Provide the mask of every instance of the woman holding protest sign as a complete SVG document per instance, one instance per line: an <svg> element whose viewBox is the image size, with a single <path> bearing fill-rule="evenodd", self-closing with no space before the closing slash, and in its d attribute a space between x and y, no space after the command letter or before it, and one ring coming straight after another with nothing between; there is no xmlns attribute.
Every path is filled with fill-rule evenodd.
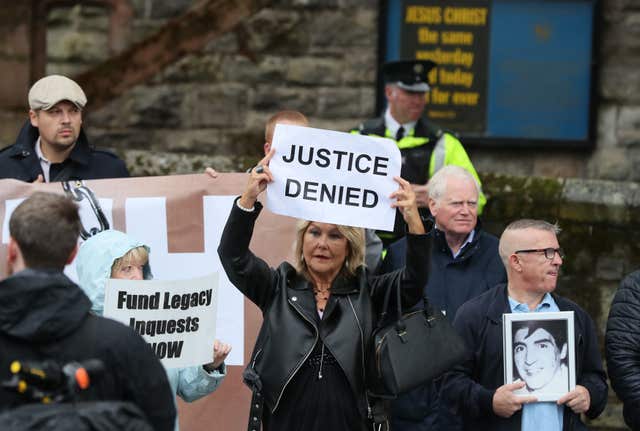
<svg viewBox="0 0 640 431"><path fill-rule="evenodd" d="M415 196L408 182L400 178L395 178L401 187L390 196L396 199L393 206L399 208L408 227L407 267L378 277L371 276L364 268L364 231L360 228L309 221L299 221L295 249L295 267L286 262L274 270L249 250L253 227L262 207L256 200L273 178L269 165L273 149L251 172L244 193L235 201L223 233L218 251L223 266L231 282L263 311L264 320L250 362L244 374L245 382L254 390L249 421L251 429L259 429L261 418L266 430L366 430L371 413L371 400L367 397L366 355L371 349L371 335L386 292L401 283L403 306L411 306L420 301L429 270L423 262L428 262L429 240L417 209Z"/></svg>
<svg viewBox="0 0 640 431"><path fill-rule="evenodd" d="M105 286L108 279L145 280L153 278L149 262L149 247L135 240L125 233L115 230L106 230L91 237L81 245L76 261L76 267L80 285L92 302L92 312L102 315L104 302ZM231 350L231 346L216 340L213 349L213 362L200 366L181 368L171 368L166 370L173 393L178 395L184 400L188 402L194 401L215 391L226 375L226 367L223 362ZM178 425L176 420L176 431Z"/></svg>

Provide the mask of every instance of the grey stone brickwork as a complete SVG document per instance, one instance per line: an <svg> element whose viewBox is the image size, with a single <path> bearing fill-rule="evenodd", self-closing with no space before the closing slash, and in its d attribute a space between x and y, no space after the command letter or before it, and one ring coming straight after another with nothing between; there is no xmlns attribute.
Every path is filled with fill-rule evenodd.
<svg viewBox="0 0 640 431"><path fill-rule="evenodd" d="M312 125L344 131L374 114L377 55L378 1L368 0L278 0L245 21L236 30L212 41L201 53L184 57L158 73L155 77L99 110L93 111L89 100L87 130L103 145L119 152L152 150L180 154L184 157L215 156L225 166L237 166L240 160L249 166L260 156L262 124L273 112L283 108L300 110L310 117ZM468 148L479 172L524 175L575 177L638 182L640 155L640 3L629 0L601 1L598 23L597 82L594 96L596 131L593 149L589 151L550 149ZM53 8L48 19L48 72L76 74L108 58L106 8L79 5L71 8ZM130 45L159 30L166 21L179 15L195 3L191 0L172 1L130 0L134 16L128 31ZM0 28L7 36L0 44L0 65L24 69L22 63L28 58L23 24L10 13L0 23ZM21 122L20 112L16 108L28 86L26 81L18 86L7 86L12 101L12 109L0 109L0 147L9 144Z"/></svg>
<svg viewBox="0 0 640 431"><path fill-rule="evenodd" d="M184 57L100 109L93 111L89 100L85 125L93 144L112 149L124 157L133 176L199 172L209 165L221 171L244 171L261 157L264 121L278 109L295 109L307 114L313 126L345 131L374 114L379 2L375 0L276 0L224 36L211 41L201 52ZM640 2L633 0L606 0L599 3L595 105L595 141L592 151L469 148L470 156L482 177L489 202L484 216L488 229L498 234L510 220L522 217L537 217L559 222L564 229L560 239L568 254L559 291L583 305L595 317L602 336L610 301L621 277L640 266L640 49ZM76 74L108 58L107 9L93 6L75 6L71 9L51 11L48 22L48 72ZM28 88L28 2L17 2L0 15L0 66L16 79L0 81L0 148L10 144L26 116L26 95ZM130 0L134 15L128 33L128 46L145 38L196 3L191 0ZM613 395L605 415L590 425L595 429L622 429L620 405Z"/></svg>

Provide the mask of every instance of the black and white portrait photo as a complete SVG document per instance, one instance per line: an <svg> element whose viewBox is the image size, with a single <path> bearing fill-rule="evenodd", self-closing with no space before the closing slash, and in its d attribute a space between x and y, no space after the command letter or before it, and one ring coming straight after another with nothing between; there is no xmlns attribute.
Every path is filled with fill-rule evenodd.
<svg viewBox="0 0 640 431"><path fill-rule="evenodd" d="M525 387L515 392L522 395L535 395L539 401L547 401L556 400L571 390L572 386L571 376L575 374L572 360L573 356L573 321L565 316L561 318L550 318L564 313L527 313L506 315L515 317L505 319L505 346L505 377L511 382L524 381Z"/></svg>

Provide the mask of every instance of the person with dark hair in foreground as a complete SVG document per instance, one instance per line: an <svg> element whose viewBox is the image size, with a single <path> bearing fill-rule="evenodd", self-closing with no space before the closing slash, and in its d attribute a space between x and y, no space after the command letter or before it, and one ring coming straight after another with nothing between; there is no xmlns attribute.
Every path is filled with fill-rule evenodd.
<svg viewBox="0 0 640 431"><path fill-rule="evenodd" d="M104 366L104 375L96 384L78 395L77 401L126 401L138 406L155 431L173 431L176 412L166 374L160 362L141 337L128 327L112 320L99 317L91 313L91 302L78 286L63 274L65 265L71 263L76 255L81 223L77 206L68 198L57 194L37 192L24 201L14 210L9 223L10 236L7 249L7 267L9 276L0 282L0 381L5 382L11 377L10 364L14 361L54 361L62 365L73 361L100 360ZM28 400L24 394L2 387L0 391L0 412L26 404Z"/></svg>

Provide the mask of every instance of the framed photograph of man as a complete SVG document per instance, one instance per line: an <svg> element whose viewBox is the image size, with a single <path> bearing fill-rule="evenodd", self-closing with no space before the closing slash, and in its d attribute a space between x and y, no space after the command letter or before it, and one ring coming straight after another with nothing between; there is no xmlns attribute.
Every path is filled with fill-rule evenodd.
<svg viewBox="0 0 640 431"><path fill-rule="evenodd" d="M575 353L574 330L574 312L562 312L510 313L503 315L503 340L505 384L521 381L525 382L525 387L514 393L521 395L535 395L539 401L556 401L566 393L575 388Z"/></svg>

